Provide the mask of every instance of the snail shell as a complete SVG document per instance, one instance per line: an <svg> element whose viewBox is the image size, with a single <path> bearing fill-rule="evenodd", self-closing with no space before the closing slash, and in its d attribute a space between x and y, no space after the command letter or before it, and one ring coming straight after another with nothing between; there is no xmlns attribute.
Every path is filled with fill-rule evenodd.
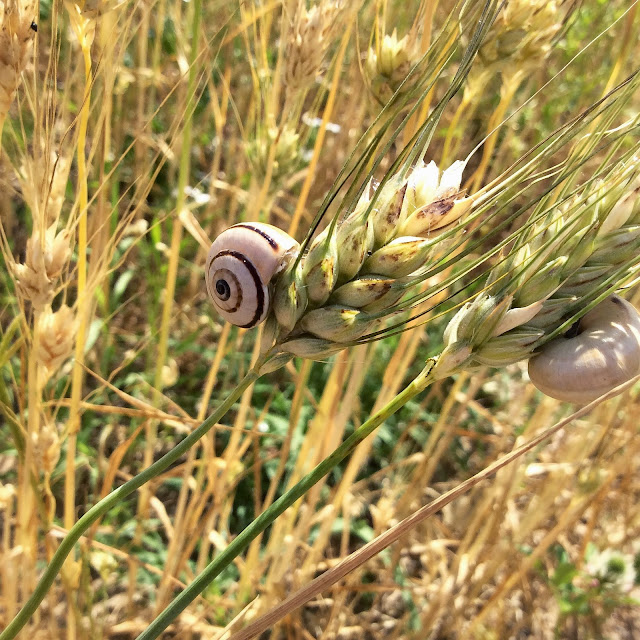
<svg viewBox="0 0 640 640"><path fill-rule="evenodd" d="M567 335L554 340L544 346L538 354L530 359L528 368L531 381L544 394L563 401L584 404L590 402L640 373L640 314L629 302L615 295L606 299L585 315L577 324L577 335L573 329Z"/></svg>
<svg viewBox="0 0 640 640"><path fill-rule="evenodd" d="M274 226L262 223L241 223L232 226L220 234L212 244L207 257L205 275L208 294L219 313L226 320L235 325L245 328L251 328L266 319L270 308L271 296L269 284L274 276L283 270L291 257L295 255L299 247L298 243L286 233Z"/></svg>

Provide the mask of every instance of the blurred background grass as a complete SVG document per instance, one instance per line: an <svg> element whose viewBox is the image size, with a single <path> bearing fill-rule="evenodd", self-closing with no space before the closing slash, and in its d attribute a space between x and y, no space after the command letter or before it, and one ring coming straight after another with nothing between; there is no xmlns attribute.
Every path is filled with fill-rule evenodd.
<svg viewBox="0 0 640 640"><path fill-rule="evenodd" d="M3 130L0 161L2 249L0 437L0 627L14 616L63 534L88 507L176 444L245 373L257 351L256 332L223 325L207 301L202 277L207 240L240 219L269 221L303 238L317 208L357 141L446 22L462 10L449 1L343 3L118 1L75 3L40 2L32 50ZM638 565L638 398L633 390L606 403L489 483L481 484L317 599L291 614L265 638L635 638L640 628L635 602ZM256 382L236 407L186 458L94 526L22 637L51 638L135 638L181 587L254 518L414 376L442 341L443 318L390 338L344 351L325 362L296 361ZM523 364L500 370L482 370L440 383L392 417L343 464L288 511L180 617L166 637L216 638L264 611L382 531L568 413L568 407L539 395L527 381ZM639 14L631 0L568 2L511 2L503 9L464 86L446 110L429 152L441 167L465 156L490 133L467 169L467 188L475 191L633 71L638 57ZM58 258L63 268L29 292L17 289L14 265L28 259L29 242ZM406 143L448 85L462 54L460 46L402 135ZM632 94L619 121L636 117L640 100ZM394 144L380 167L381 175L399 150ZM492 135L492 130L521 105L526 105Z"/></svg>

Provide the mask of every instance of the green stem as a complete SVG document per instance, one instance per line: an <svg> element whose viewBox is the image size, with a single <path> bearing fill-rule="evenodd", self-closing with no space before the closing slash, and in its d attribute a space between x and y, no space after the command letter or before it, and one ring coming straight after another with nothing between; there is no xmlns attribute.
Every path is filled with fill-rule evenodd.
<svg viewBox="0 0 640 640"><path fill-rule="evenodd" d="M88 530L90 526L111 509L143 485L159 475L174 463L208 432L231 408L246 389L260 377L260 369L269 357L266 355L261 357L215 412L211 415L173 449L146 469L102 499L81 517L69 531L61 543L31 596L17 615L0 635L0 640L12 640L32 616L46 595L66 559L82 535Z"/></svg>
<svg viewBox="0 0 640 640"><path fill-rule="evenodd" d="M15 415L11 409L11 402L3 376L0 371L0 412L5 418L7 423L18 454L18 458L22 464L25 454L25 439L18 421Z"/></svg>
<svg viewBox="0 0 640 640"><path fill-rule="evenodd" d="M346 457L368 436L381 424L414 397L424 390L434 379L432 375L436 360L429 360L423 370L406 388L384 407L365 422L331 454L316 466L312 471L261 514L228 545L162 612L136 640L155 640L169 625L243 550L279 516Z"/></svg>

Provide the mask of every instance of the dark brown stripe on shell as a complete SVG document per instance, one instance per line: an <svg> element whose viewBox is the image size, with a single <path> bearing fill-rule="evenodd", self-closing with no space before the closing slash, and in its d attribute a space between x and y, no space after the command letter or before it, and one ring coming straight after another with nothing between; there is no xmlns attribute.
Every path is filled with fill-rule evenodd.
<svg viewBox="0 0 640 640"><path fill-rule="evenodd" d="M218 253L212 261L221 256L228 255L242 262L253 279L256 292L256 309L254 316L250 322L244 325L237 325L243 328L250 328L256 325L263 312L265 304L265 298L260 277L255 267L248 259L245 255L239 252L231 250L223 250Z"/></svg>
<svg viewBox="0 0 640 640"><path fill-rule="evenodd" d="M253 231L263 237L269 244L274 250L278 250L279 246L277 242L266 232L250 224L246 223L240 223L233 226L236 228L242 228L247 229Z"/></svg>

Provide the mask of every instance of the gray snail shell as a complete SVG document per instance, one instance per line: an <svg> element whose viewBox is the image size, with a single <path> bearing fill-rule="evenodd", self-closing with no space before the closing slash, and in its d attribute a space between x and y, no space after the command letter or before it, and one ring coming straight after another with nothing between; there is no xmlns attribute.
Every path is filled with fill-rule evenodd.
<svg viewBox="0 0 640 640"><path fill-rule="evenodd" d="M529 360L529 376L533 384L546 395L564 401L583 404L588 403L640 373L640 315L632 304L615 295L606 299L580 319L575 337L559 337L546 344L539 353Z"/></svg>
<svg viewBox="0 0 640 640"><path fill-rule="evenodd" d="M269 312L271 303L271 293L269 285L273 277L282 271L299 249L299 244L286 233L274 226L263 223L252 222L236 224L222 232L211 245L206 262L205 275L208 294L221 316L232 324L245 328L250 328L265 320Z"/></svg>

